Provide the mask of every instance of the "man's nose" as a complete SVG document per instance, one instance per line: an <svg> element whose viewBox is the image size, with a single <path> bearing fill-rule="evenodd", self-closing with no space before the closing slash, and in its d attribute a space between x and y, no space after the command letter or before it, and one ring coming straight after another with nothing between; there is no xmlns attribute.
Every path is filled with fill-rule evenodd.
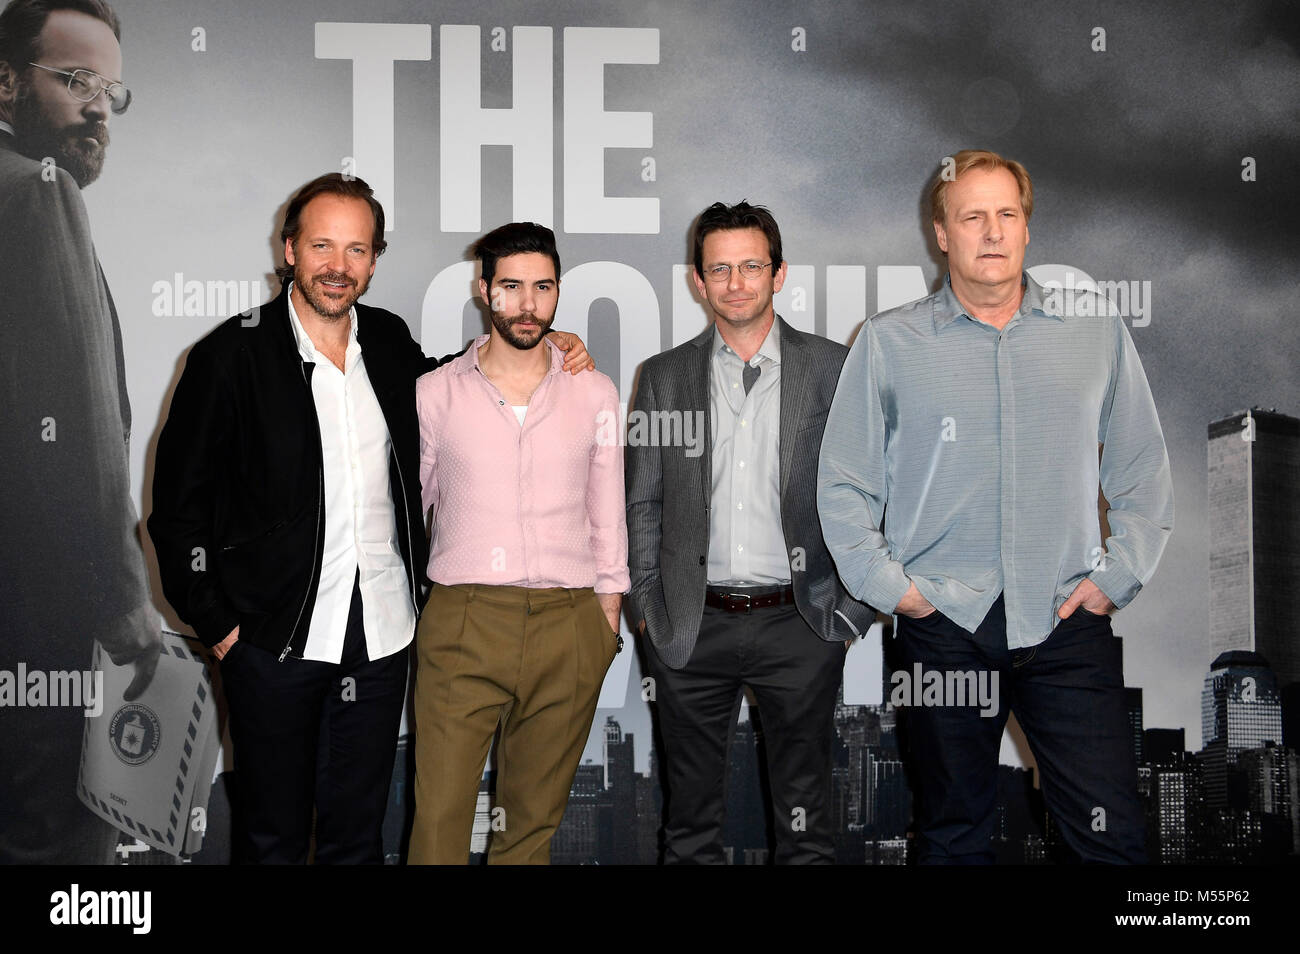
<svg viewBox="0 0 1300 954"><path fill-rule="evenodd" d="M731 265L728 274L728 278L727 285L729 290L738 290L744 288L745 282L741 266L737 265Z"/></svg>
<svg viewBox="0 0 1300 954"><path fill-rule="evenodd" d="M90 101L84 104L82 111L83 116L88 120L101 122L107 125L111 110L109 98L106 90L102 89Z"/></svg>

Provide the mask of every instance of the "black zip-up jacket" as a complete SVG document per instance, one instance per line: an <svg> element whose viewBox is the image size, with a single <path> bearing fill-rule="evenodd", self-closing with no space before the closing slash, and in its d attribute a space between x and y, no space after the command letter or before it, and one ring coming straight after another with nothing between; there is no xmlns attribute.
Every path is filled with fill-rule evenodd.
<svg viewBox="0 0 1300 954"><path fill-rule="evenodd" d="M319 426L310 381L315 365L302 360L290 325L287 282L278 297L257 310L225 321L192 347L157 445L152 513L146 524L157 551L164 594L177 613L208 647L222 641L238 624L241 638L282 658L303 654L319 582L324 540L323 464ZM414 392L416 378L441 362L425 358L402 319L386 310L356 304L357 332L368 376L388 426L392 450L389 457L390 491L395 508L398 542L417 610L424 590L427 549L419 480L419 434Z"/></svg>

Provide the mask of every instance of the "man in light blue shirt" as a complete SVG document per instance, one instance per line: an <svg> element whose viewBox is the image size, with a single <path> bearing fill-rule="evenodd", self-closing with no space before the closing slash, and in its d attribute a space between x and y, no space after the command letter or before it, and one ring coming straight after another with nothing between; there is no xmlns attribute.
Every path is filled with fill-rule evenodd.
<svg viewBox="0 0 1300 954"><path fill-rule="evenodd" d="M1143 826L1123 691L1122 660L1108 614L1129 602L1153 574L1172 527L1172 489L1167 453L1146 377L1123 320L1095 294L1047 292L1023 272L1033 188L1024 166L988 152L965 150L935 180L931 195L937 243L949 258L949 276L937 293L867 321L849 354L828 419L819 465L818 508L827 544L850 594L896 616L899 656L892 701L905 706L917 799L918 849L923 862L991 862L997 757L1007 714L1014 709L1038 760L1045 800L1069 847L1089 861L1144 861ZM1098 486L1107 497L1109 534L1103 544L1097 511ZM974 686L992 692L992 706L975 699Z"/></svg>

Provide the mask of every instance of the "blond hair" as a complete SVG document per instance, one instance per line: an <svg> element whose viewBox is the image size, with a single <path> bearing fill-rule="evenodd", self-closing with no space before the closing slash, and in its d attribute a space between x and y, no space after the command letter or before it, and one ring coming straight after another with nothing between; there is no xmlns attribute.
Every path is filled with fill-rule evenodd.
<svg viewBox="0 0 1300 954"><path fill-rule="evenodd" d="M1026 222L1030 219L1033 209L1033 187L1029 174L1022 164L986 150L964 149L945 159L931 186L929 197L933 222L941 223L945 220L947 187L964 173L974 168L995 169L1006 169L1015 179L1019 189L1020 201Z"/></svg>

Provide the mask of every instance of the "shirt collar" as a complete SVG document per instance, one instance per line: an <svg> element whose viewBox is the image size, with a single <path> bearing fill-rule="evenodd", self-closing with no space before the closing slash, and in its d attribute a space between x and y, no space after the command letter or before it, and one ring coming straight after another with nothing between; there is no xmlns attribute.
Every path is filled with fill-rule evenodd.
<svg viewBox="0 0 1300 954"><path fill-rule="evenodd" d="M490 334L484 334L477 337L461 356L450 365L453 373L460 374L465 374L475 370L481 370L479 363L479 351L490 338ZM561 351L549 338L543 338L542 344L550 349L550 367L547 373L549 375L562 371L565 352Z"/></svg>
<svg viewBox="0 0 1300 954"><path fill-rule="evenodd" d="M14 128L7 121L0 120L0 130L12 136L16 136Z"/></svg>
<svg viewBox="0 0 1300 954"><path fill-rule="evenodd" d="M290 282L286 297L292 330L300 355L305 362L317 363L320 354L299 320L292 297L293 282ZM350 310L350 337L347 350L351 351L354 347L359 347L357 336L358 324L355 307Z"/></svg>
<svg viewBox="0 0 1300 954"><path fill-rule="evenodd" d="M947 274L942 286L935 296L933 306L933 316L934 330L936 334L960 318L977 321L967 313L951 288L951 275ZM1024 290L1022 301L1017 311L1017 317L1025 317L1033 313L1063 321L1064 317L1059 308L1048 307L1044 290L1027 272L1022 272L1022 283Z"/></svg>
<svg viewBox="0 0 1300 954"><path fill-rule="evenodd" d="M779 322L779 316L775 316L770 328L755 356L765 358L771 363L779 365L781 361ZM739 360L738 356L723 339L715 322L713 343L714 353L721 351L734 355ZM748 363L753 363L753 359Z"/></svg>

